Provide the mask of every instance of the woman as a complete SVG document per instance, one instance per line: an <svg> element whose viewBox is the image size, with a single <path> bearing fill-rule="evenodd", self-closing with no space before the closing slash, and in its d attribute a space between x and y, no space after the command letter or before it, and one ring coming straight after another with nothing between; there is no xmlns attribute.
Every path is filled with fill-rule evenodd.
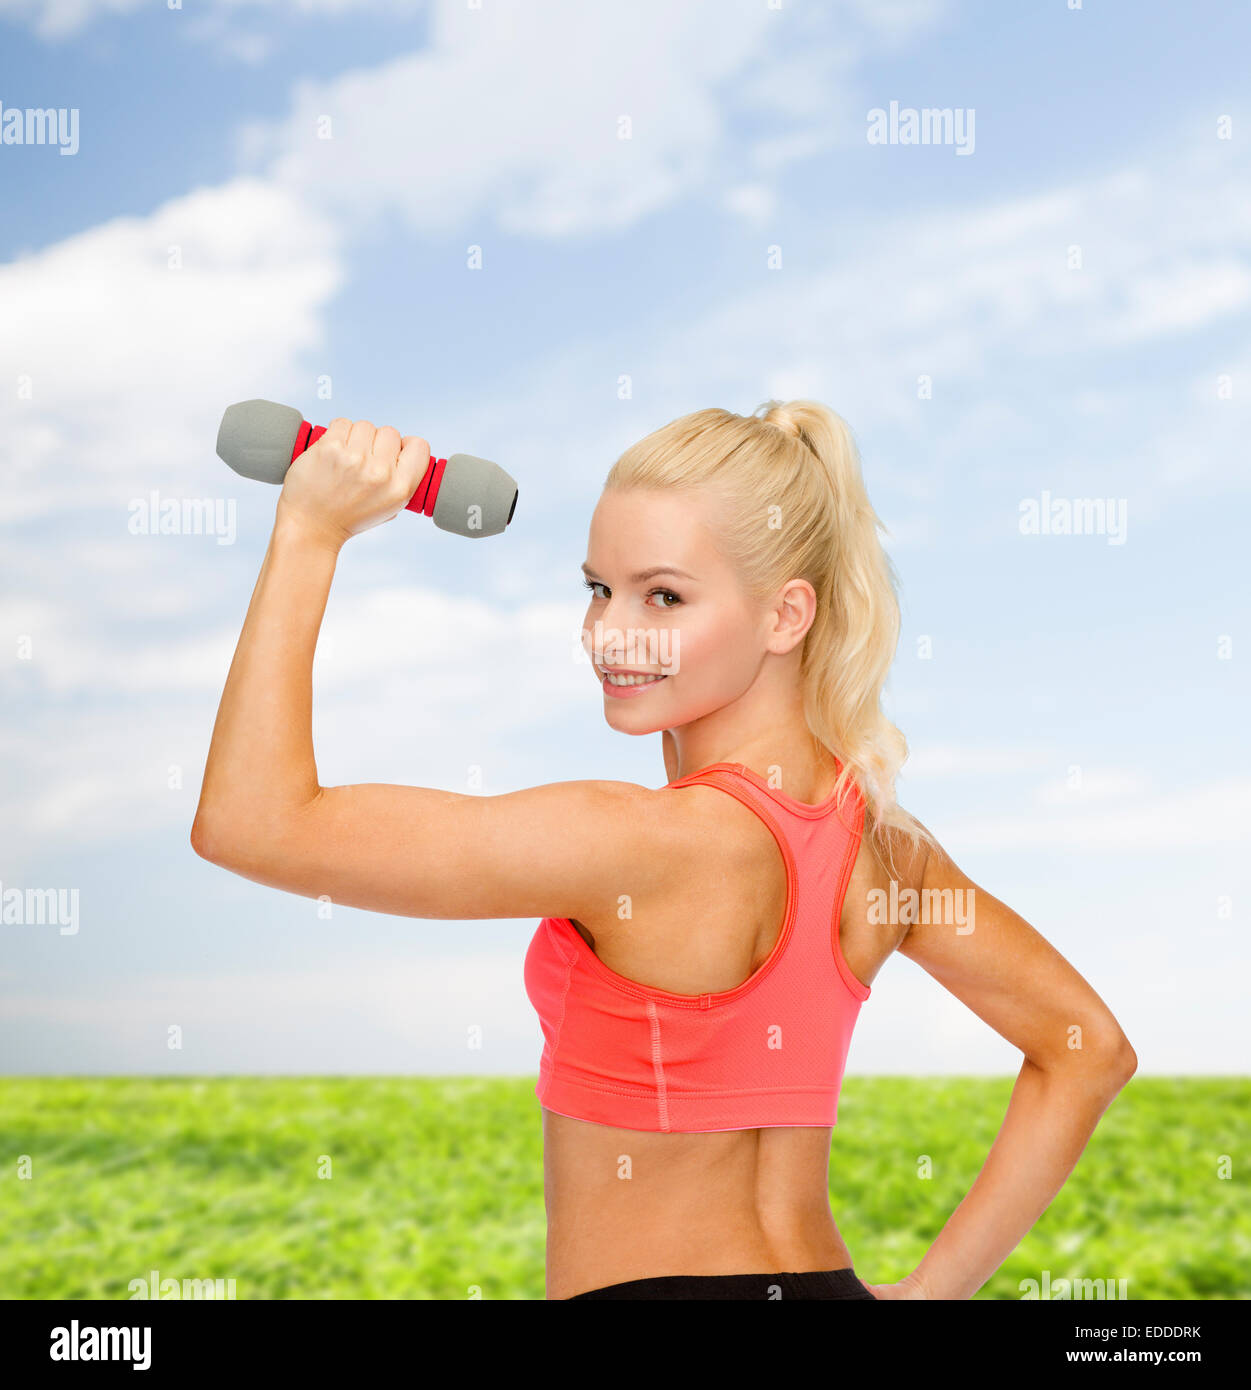
<svg viewBox="0 0 1251 1390"><path fill-rule="evenodd" d="M894 581L846 423L820 403L792 400L743 417L712 408L676 420L629 449L612 468L591 524L585 580L591 595L584 631L611 728L629 734L661 733L668 785L657 790L615 781L561 781L490 798L395 785L320 786L311 741L311 666L337 553L347 538L394 516L414 492L430 458L426 441L340 418L291 468L218 713L191 842L199 854L257 882L366 909L427 919L542 918L526 959L526 985L545 1030L539 1085L545 1144L548 1298L971 1298L1019 1242L1064 1183L1102 1114L1137 1066L1129 1041L1092 987L1017 914L971 882L893 795L907 744L878 703L900 628ZM1024 1054L1004 1123L977 1180L918 1266L895 1284L862 1284L829 1208L828 1149L851 1028L880 968L894 950L910 957Z"/></svg>

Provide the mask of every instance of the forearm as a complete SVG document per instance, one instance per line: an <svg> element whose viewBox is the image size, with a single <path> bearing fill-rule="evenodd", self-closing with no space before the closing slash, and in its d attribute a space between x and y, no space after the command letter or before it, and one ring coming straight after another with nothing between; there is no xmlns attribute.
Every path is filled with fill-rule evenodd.
<svg viewBox="0 0 1251 1390"><path fill-rule="evenodd" d="M192 842L210 849L246 816L251 823L270 824L308 804L320 792L313 750L311 722L313 657L337 560L337 547L328 539L284 513L280 508L226 681L207 759Z"/></svg>
<svg viewBox="0 0 1251 1390"><path fill-rule="evenodd" d="M1079 1074L1077 1066L1051 1072L1025 1060L1015 1085L1003 1123L979 1176L918 1266L914 1276L931 1299L969 1299L992 1276L1045 1210L1075 1166L1097 1124L1124 1083L1125 1075L1111 1063Z"/></svg>

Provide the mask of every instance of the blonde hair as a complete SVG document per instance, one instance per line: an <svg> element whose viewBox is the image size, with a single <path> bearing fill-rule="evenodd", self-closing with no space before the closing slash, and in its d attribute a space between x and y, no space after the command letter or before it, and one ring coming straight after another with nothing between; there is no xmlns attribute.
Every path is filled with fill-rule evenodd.
<svg viewBox="0 0 1251 1390"><path fill-rule="evenodd" d="M761 602L794 577L811 582L817 598L816 616L804 640L800 663L804 714L811 735L843 763L834 788L841 801L852 779L866 802L872 834L884 839L886 829L898 829L915 843L936 844L928 830L897 803L894 780L908 753L906 738L880 707L881 693L898 644L900 621L896 572L877 534L882 527L865 490L857 447L848 424L831 409L810 399L768 401L747 417L718 408L700 410L674 420L627 449L608 472L607 489L710 489L725 501L716 539L754 601Z"/></svg>

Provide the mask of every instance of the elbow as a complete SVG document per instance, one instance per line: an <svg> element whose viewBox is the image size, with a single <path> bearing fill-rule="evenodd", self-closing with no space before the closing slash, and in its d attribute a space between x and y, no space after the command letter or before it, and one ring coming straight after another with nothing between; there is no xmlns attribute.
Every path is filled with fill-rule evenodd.
<svg viewBox="0 0 1251 1390"><path fill-rule="evenodd" d="M224 843L217 825L200 810L196 815L190 833L190 844L197 856L211 863L221 865L225 858Z"/></svg>
<svg viewBox="0 0 1251 1390"><path fill-rule="evenodd" d="M1102 1034L1097 1043L1087 1039L1087 1045L1074 1051L1070 1050L1040 1058L1027 1054L1027 1059L1040 1069L1055 1077L1081 1081L1085 1085L1094 1085L1101 1091L1119 1092L1137 1071L1138 1058L1127 1037L1118 1031L1114 1034Z"/></svg>
<svg viewBox="0 0 1251 1390"><path fill-rule="evenodd" d="M1127 1037L1122 1033L1098 1050L1098 1055L1102 1070L1113 1090L1118 1091L1125 1086L1136 1072L1138 1063L1136 1054Z"/></svg>
<svg viewBox="0 0 1251 1390"><path fill-rule="evenodd" d="M1106 1068L1116 1081L1123 1086L1137 1070L1138 1061L1137 1056L1127 1036L1114 1019L1109 1018L1105 1027L1099 1031L1098 1053L1106 1060Z"/></svg>
<svg viewBox="0 0 1251 1390"><path fill-rule="evenodd" d="M217 866L233 870L241 863L245 843L255 843L255 836L250 835L236 818L206 811L202 807L197 813L190 832L191 847L199 857Z"/></svg>
<svg viewBox="0 0 1251 1390"><path fill-rule="evenodd" d="M1135 1052L1126 1037L1122 1042L1115 1057L1114 1065L1122 1084L1127 1083L1137 1070L1138 1060Z"/></svg>
<svg viewBox="0 0 1251 1390"><path fill-rule="evenodd" d="M236 807L206 807L202 804L196 814L190 833L191 847L200 858L235 873L264 881L290 863L293 849L308 841L307 826L290 811L259 813L253 808L247 813Z"/></svg>

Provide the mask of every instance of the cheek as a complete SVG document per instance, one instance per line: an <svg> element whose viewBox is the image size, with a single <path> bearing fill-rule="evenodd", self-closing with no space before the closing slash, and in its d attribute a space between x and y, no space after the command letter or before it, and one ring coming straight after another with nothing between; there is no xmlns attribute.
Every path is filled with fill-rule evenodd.
<svg viewBox="0 0 1251 1390"><path fill-rule="evenodd" d="M678 660L677 675L688 689L735 696L752 680L759 663L759 657L754 648L755 635L750 625L740 614L722 612L682 623L675 647Z"/></svg>

